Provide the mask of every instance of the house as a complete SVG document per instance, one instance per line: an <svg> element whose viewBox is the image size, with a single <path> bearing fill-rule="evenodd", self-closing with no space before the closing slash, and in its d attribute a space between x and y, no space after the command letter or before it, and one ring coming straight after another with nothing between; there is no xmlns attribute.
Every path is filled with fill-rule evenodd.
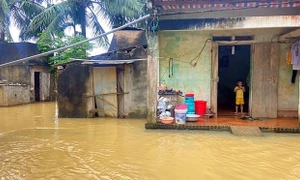
<svg viewBox="0 0 300 180"><path fill-rule="evenodd" d="M46 59L40 59L32 60L22 64L7 67L0 69L0 106L9 106L41 101L49 101L55 99L54 90L54 77L49 71L49 65L47 64ZM0 43L0 64L4 64L19 59L33 55L38 54L39 52L36 44L28 43Z"/></svg>
<svg viewBox="0 0 300 180"><path fill-rule="evenodd" d="M143 30L132 28L127 28L123 30L115 32L110 46L107 53L91 57L85 60L79 59L75 59L70 63L60 64L58 67L58 99L59 117L83 118L88 117L108 117L131 118L145 118L147 115L147 57L147 43L145 33Z"/></svg>
<svg viewBox="0 0 300 180"><path fill-rule="evenodd" d="M195 99L206 100L210 109L219 115L225 115L234 110L234 101L233 90L237 80L242 79L247 88L247 108L250 115L254 117L276 118L281 117L298 117L299 109L299 77L293 84L291 80L293 67L286 62L286 55L295 41L300 37L300 1L282 1L266 0L262 2L250 0L226 0L222 1L190 0L149 0L150 7L159 13L157 18L153 18L149 24L152 31L148 35L148 46L149 52L148 61L148 122L156 122L157 86L164 82L171 88L180 89L185 93L195 93ZM165 73L170 67L170 57L174 60L172 65L173 71L171 76Z"/></svg>

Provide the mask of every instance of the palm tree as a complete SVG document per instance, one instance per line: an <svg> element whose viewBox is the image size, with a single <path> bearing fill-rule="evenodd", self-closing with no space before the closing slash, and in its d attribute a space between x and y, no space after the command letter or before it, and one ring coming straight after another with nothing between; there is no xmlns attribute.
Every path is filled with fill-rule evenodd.
<svg viewBox="0 0 300 180"><path fill-rule="evenodd" d="M33 18L28 27L25 31L21 31L21 36L24 40L32 37L39 32L44 32L52 34L50 35L55 35L69 27L71 27L76 35L80 32L76 32L76 26L79 25L81 30L80 34L86 37L86 33L87 27L92 29L94 35L98 35L105 32L99 20L106 19L111 26L115 26L119 21L116 17L122 17L123 22L129 21L140 16L143 12L144 8L144 4L143 0L65 0L58 3L47 4L49 6ZM103 37L101 41L102 43L107 44L108 42L108 37Z"/></svg>
<svg viewBox="0 0 300 180"><path fill-rule="evenodd" d="M9 29L10 24L12 23L22 31L26 30L31 19L44 10L45 8L39 4L44 0L0 0L0 42L11 41L12 41L12 38Z"/></svg>
<svg viewBox="0 0 300 180"><path fill-rule="evenodd" d="M10 39L11 38L10 34L8 30L9 24L9 16L10 12L9 5L7 0L0 0L0 42L4 42L6 39Z"/></svg>

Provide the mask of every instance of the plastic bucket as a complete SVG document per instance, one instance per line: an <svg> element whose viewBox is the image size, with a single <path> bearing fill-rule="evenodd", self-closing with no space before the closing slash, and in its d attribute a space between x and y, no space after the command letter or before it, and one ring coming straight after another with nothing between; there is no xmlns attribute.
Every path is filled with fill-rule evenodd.
<svg viewBox="0 0 300 180"><path fill-rule="evenodd" d="M186 114L187 110L175 110L175 120L176 124L185 124L186 122Z"/></svg>
<svg viewBox="0 0 300 180"><path fill-rule="evenodd" d="M193 102L186 102L187 106L187 114L195 114L195 103Z"/></svg>
<svg viewBox="0 0 300 180"><path fill-rule="evenodd" d="M199 115L203 116L206 112L207 101L200 100L196 100L195 103L195 113Z"/></svg>

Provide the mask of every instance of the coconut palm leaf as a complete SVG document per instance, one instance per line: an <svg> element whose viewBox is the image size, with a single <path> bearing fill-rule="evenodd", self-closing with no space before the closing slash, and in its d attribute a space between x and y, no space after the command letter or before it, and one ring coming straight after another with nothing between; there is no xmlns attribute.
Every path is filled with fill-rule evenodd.
<svg viewBox="0 0 300 180"><path fill-rule="evenodd" d="M89 8L89 11L90 15L88 17L88 22L89 26L92 30L93 31L93 35L95 36L105 33L105 31L98 20L98 18L96 14L95 14L91 8ZM107 47L109 43L108 37L106 36L101 36L103 37L98 40L99 44L105 47Z"/></svg>
<svg viewBox="0 0 300 180"><path fill-rule="evenodd" d="M46 8L34 17L31 21L29 25L28 30L23 34L28 34L26 35L32 34L41 33L45 31L52 34L53 35L61 31L61 25L67 22L68 20L68 15L71 10L69 8L68 3L67 1L51 5L50 7Z"/></svg>

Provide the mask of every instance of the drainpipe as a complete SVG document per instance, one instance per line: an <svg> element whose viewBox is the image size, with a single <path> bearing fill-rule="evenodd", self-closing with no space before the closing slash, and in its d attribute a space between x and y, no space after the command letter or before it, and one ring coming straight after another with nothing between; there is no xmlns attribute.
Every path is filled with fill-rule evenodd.
<svg viewBox="0 0 300 180"><path fill-rule="evenodd" d="M24 58L10 62L6 63L0 65L0 68L3 67L9 66L24 62L42 57L47 56L56 52L58 52L74 47L82 44L87 42L95 40L99 38L123 29L129 26L145 20L151 17L151 15L149 14L138 19L121 26L110 31L99 35L92 38L81 41L67 46L56 49L46 52L38 54Z"/></svg>

